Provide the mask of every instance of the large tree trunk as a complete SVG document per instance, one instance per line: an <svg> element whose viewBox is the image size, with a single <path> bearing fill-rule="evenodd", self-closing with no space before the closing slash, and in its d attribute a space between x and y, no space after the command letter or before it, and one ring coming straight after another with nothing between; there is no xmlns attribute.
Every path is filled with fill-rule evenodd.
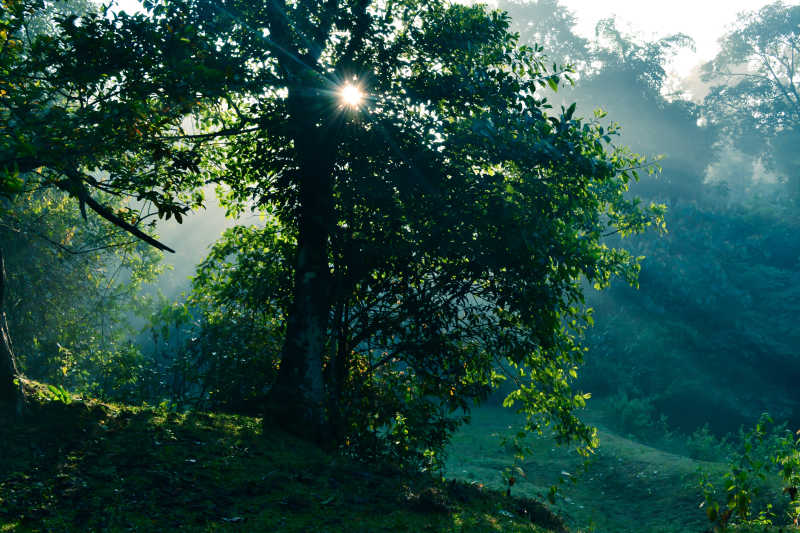
<svg viewBox="0 0 800 533"><path fill-rule="evenodd" d="M23 401L21 387L16 381L19 377L5 313L4 302L4 296L6 284L6 275L3 254L0 248L0 403L15 410L18 416L22 414Z"/></svg>
<svg viewBox="0 0 800 533"><path fill-rule="evenodd" d="M331 356L326 367L327 401L327 407L329 420L330 434L333 441L337 445L344 442L346 435L346 420L343 402L348 372L349 352L349 333L347 320L349 308L345 300L340 294L340 301L336 302L335 327L337 338L335 355Z"/></svg>
<svg viewBox="0 0 800 533"><path fill-rule="evenodd" d="M278 376L267 398L267 419L293 434L322 443L328 438L328 421L326 413L326 393L323 372L323 357L327 336L330 309L331 277L329 262L329 239L334 221L332 213L332 176L334 151L326 134L316 120L295 119L313 112L314 104L302 96L290 104L296 124L295 148L299 165L297 181L300 202L298 216L298 237L293 299L290 309Z"/></svg>

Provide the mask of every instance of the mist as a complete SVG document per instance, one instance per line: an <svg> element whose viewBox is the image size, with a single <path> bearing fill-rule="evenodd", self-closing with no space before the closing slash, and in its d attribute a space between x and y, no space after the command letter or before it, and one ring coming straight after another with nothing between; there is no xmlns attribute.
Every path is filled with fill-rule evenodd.
<svg viewBox="0 0 800 533"><path fill-rule="evenodd" d="M256 213L247 212L240 217L226 216L226 208L221 205L217 196L215 186L206 186L203 191L205 200L202 208L189 212L179 224L174 218L167 220L159 220L154 230L161 240L175 250L175 253L164 253L160 263L166 268L151 289L160 292L169 299L178 299L181 294L188 291L197 266L206 258L212 245L217 242L225 230L240 225L263 225L263 219Z"/></svg>

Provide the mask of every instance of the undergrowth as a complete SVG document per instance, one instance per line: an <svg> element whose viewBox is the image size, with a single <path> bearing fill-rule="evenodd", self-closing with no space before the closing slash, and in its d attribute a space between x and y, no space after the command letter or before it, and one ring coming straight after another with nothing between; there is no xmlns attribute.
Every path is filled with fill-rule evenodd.
<svg viewBox="0 0 800 533"><path fill-rule="evenodd" d="M273 428L263 429L259 418L199 412L178 412L168 406L139 408L78 399L35 383L26 383L30 400L22 422L1 414L0 424L0 531L364 531L565 532L564 524L541 503L528 498L511 498L473 483L446 482L426 474L406 474L384 465L368 465L330 454Z"/></svg>

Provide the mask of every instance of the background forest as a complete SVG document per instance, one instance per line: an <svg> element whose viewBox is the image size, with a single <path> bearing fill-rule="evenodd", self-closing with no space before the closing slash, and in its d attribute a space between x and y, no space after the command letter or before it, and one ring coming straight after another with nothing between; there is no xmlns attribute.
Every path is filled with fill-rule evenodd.
<svg viewBox="0 0 800 533"><path fill-rule="evenodd" d="M375 86L402 88L431 106L404 112L405 101L374 101L392 120L343 111L341 149L350 163L336 167L331 209L344 221L327 238L335 296L332 300L324 369L332 447L360 460L387 461L538 497L547 494L572 527L601 531L697 531L740 524L797 523L800 457L790 429L800 428L800 328L800 96L800 6L779 1L740 16L721 41L721 52L690 80L668 76L670 59L693 43L685 34L650 41L625 31L613 18L600 21L592 40L577 34L575 15L556 0L500 1L496 7L510 16L430 8L431 36L421 30L404 45L424 51L404 69L387 60L390 46L368 42L363 53L400 74L373 79ZM79 116L89 134L26 170L24 163L37 157L43 121L62 136L78 128L59 114L59 98L92 99L71 85L43 96L30 87L26 103L12 102L15 78L0 79L0 154L5 172L0 207L0 246L6 269L4 309L20 375L50 385L48 394L154 406L172 412L209 411L261 416L280 388L279 367L302 279L295 261L303 242L302 188L294 188L287 147L297 125L286 124L277 73L251 68L260 44L236 33L237 46L204 49L203 64L163 63L143 44L136 68L149 73L142 84L129 86L111 117ZM129 34L102 34L111 15L87 0L41 3L19 28L9 16L0 32L7 75L24 62L52 83L83 69L82 65L47 63L59 55L60 40L36 38L57 33L77 47L90 38L109 38L97 57L114 57L114 38L145 39L179 17L194 17L174 40L178 58L196 37L241 30L204 20L203 1L191 16L160 3L143 2L162 27L151 29L134 16L118 15ZM514 275L504 255L517 248L510 235L478 234L495 214L492 195L518 199L501 228L534 227L545 236L536 251L564 258L563 279L553 274L552 293L519 280L488 280L475 264ZM593 479L609 475L609 456L628 466L633 455L660 454L653 464L676 473L660 486L639 478L621 489L620 513L652 515L614 522L590 514L564 479L578 477L590 493ZM483 177L502 174L509 158L523 172L546 165L551 176L580 175L584 181L546 189L560 218L540 227L521 214L547 214L546 201L525 203L525 181L504 175L486 192L471 181L438 184L435 197L408 168L446 168L453 176L485 164ZM540 135L553 135L551 150L532 162L493 148L507 143L509 153L520 152L523 121ZM97 144L104 149L81 163L92 172L77 181L39 171ZM499 65L510 62L527 73L531 99L516 101ZM487 112L478 119L468 111L475 101L491 109L494 100L520 107L512 125ZM467 27L492 53L460 50L455 25ZM171 87L160 107L141 97L144 84ZM74 79L101 94L107 82L88 71ZM608 179L603 172L621 176L594 200L580 195ZM411 166L375 133L391 129ZM463 257L459 244L480 238L485 254ZM583 455L551 450L552 437L579 447ZM531 56L513 56L507 24ZM495 411L512 398L526 417ZM433 132L465 139L451 151ZM405 179L394 199L379 185ZM18 53L10 46L12 29L24 35ZM468 70L472 84L468 90L452 80ZM502 438L496 462L480 460ZM309 165L329 157L311 145ZM652 517L655 506L670 507L672 515ZM365 61L343 44L341 57ZM7 13L26 2L2 0ZM598 446L600 452L585 466L583 456ZM411 233L414 218L431 222ZM379 183L358 180L372 171ZM448 60L463 70L446 73ZM428 144L411 154L419 137Z"/></svg>

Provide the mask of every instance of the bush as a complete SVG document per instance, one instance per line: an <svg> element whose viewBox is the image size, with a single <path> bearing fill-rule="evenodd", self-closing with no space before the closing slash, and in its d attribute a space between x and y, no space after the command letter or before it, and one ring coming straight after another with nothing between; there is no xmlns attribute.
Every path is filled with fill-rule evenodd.
<svg viewBox="0 0 800 533"><path fill-rule="evenodd" d="M706 424L687 437L686 444L688 456L694 459L706 461L714 461L725 460L734 453L734 448L730 441L729 436L725 436L721 438L711 432L709 425Z"/></svg>
<svg viewBox="0 0 800 533"><path fill-rule="evenodd" d="M762 527L771 526L778 516L786 516L792 525L797 525L800 518L800 439L787 430L785 425L775 426L771 418L765 414L751 431L740 431L741 439L740 448L732 454L727 470L720 481L712 481L709 473L701 470L699 484L704 500L701 504L716 531L724 531L733 526L750 527Z"/></svg>
<svg viewBox="0 0 800 533"><path fill-rule="evenodd" d="M610 409L615 415L610 424L618 431L632 437L636 437L651 443L659 442L670 439L672 435L668 428L666 416L658 413L652 398L648 397L631 397L623 391L609 399Z"/></svg>

